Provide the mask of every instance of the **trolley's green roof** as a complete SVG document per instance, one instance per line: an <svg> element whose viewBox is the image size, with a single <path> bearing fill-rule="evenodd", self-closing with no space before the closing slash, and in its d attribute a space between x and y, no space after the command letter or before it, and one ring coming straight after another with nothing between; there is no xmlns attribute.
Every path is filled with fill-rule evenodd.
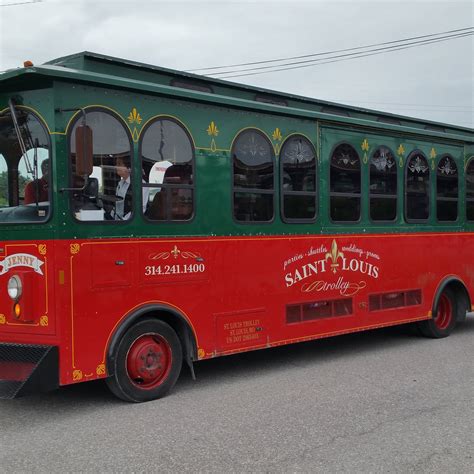
<svg viewBox="0 0 474 474"><path fill-rule="evenodd" d="M444 136L474 143L474 129L415 118L294 95L207 77L89 52L83 52L52 60L42 65L16 69L0 73L0 81L4 90L32 87L41 87L56 79L70 81L96 83L107 86L182 97L199 100L293 115L313 116L336 121L388 129L407 130L433 136Z"/></svg>

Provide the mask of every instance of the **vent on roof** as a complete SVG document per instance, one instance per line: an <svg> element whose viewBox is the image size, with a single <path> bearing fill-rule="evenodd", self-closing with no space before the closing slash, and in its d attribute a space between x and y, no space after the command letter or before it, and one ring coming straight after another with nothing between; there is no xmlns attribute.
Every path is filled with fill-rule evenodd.
<svg viewBox="0 0 474 474"><path fill-rule="evenodd" d="M187 81L175 79L172 79L170 83L171 86L180 88L193 90L201 92L209 93L213 93L214 92L212 88L206 84L201 83L193 81Z"/></svg>
<svg viewBox="0 0 474 474"><path fill-rule="evenodd" d="M348 112L345 110L337 107L329 106L324 106L321 111L321 112L329 114L344 116L348 117L350 116Z"/></svg>
<svg viewBox="0 0 474 474"><path fill-rule="evenodd" d="M395 125L401 125L401 122L398 120L394 118L386 117L378 117L377 120L378 122Z"/></svg>
<svg viewBox="0 0 474 474"><path fill-rule="evenodd" d="M424 129L430 131L446 133L446 132L445 128L441 127L442 126L430 125L425 125Z"/></svg>
<svg viewBox="0 0 474 474"><path fill-rule="evenodd" d="M270 104L282 106L288 107L288 103L284 100L280 98L266 95L257 94L254 99L255 101Z"/></svg>

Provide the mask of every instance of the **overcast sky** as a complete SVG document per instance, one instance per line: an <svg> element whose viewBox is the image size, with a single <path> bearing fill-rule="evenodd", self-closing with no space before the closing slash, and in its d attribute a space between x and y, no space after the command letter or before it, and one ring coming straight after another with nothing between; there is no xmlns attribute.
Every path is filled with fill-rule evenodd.
<svg viewBox="0 0 474 474"><path fill-rule="evenodd" d="M86 50L146 63L182 70L304 55L377 43L474 26L474 0L464 2L423 0L399 1L277 1L178 1L44 0L40 3L5 6L29 0L0 0L0 70L19 67L27 58L38 64L54 58ZM470 127L474 127L474 36L370 57L300 69L237 78L233 81L301 95Z"/></svg>

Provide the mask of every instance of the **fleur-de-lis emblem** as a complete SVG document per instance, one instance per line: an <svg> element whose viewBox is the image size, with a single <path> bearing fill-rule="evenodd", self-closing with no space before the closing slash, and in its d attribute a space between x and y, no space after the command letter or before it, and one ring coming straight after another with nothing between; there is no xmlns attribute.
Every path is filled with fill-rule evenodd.
<svg viewBox="0 0 474 474"><path fill-rule="evenodd" d="M136 108L132 108L132 110L129 115L128 118L128 120L130 124L135 123L139 125L141 124L142 120L142 119Z"/></svg>
<svg viewBox="0 0 474 474"><path fill-rule="evenodd" d="M209 136L213 136L217 137L219 133L219 131L217 127L214 122L215 121L211 121L211 122L208 128L207 127L207 132Z"/></svg>
<svg viewBox="0 0 474 474"><path fill-rule="evenodd" d="M174 257L175 259L178 258L178 257L181 252L182 251L178 250L177 246L175 244L173 251L172 249L171 253Z"/></svg>
<svg viewBox="0 0 474 474"><path fill-rule="evenodd" d="M282 140L282 136L281 132L279 128L276 128L273 133L272 136L273 140L277 141L281 141Z"/></svg>
<svg viewBox="0 0 474 474"><path fill-rule="evenodd" d="M402 144L400 144L397 150L397 154L400 156L403 156L405 154L405 150Z"/></svg>
<svg viewBox="0 0 474 474"><path fill-rule="evenodd" d="M332 263L331 264L331 268L334 274L335 273L336 273L338 266L339 268L339 263L337 263L338 259L344 257L343 253L338 251L337 243L334 239L332 242L331 248L331 252L326 253L325 260L331 259Z"/></svg>
<svg viewBox="0 0 474 474"><path fill-rule="evenodd" d="M433 147L430 152L430 158L432 159L436 158L437 154L435 149L433 148L435 147Z"/></svg>
<svg viewBox="0 0 474 474"><path fill-rule="evenodd" d="M368 152L370 147L369 144L368 140L365 138L363 142L361 144L361 148L364 152L363 161L364 165L368 163Z"/></svg>

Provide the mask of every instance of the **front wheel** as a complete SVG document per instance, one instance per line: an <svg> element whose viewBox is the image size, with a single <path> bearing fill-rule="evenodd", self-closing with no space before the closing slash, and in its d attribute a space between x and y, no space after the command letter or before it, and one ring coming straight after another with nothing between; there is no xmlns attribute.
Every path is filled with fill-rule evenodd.
<svg viewBox="0 0 474 474"><path fill-rule="evenodd" d="M106 380L107 384L112 392L118 397L126 401L135 402L143 402L163 397L172 389L176 382L180 373L182 364L182 350L179 338L173 329L163 321L152 319L146 319L136 323L124 334L115 351L114 368L114 375Z"/></svg>
<svg viewBox="0 0 474 474"><path fill-rule="evenodd" d="M437 307L432 319L419 322L418 326L421 332L425 337L436 338L441 338L449 336L456 324L457 304L453 291L447 288L442 293L438 301Z"/></svg>

